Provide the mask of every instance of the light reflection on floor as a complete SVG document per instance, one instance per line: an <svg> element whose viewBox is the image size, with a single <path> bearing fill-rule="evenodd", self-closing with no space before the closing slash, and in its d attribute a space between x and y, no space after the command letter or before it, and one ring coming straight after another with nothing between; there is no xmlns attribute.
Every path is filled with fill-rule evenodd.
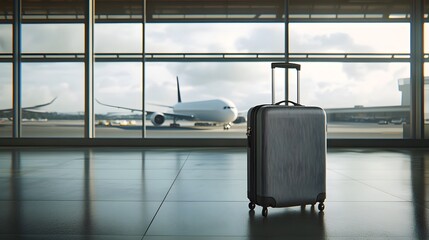
<svg viewBox="0 0 429 240"><path fill-rule="evenodd" d="M238 148L155 148L151 149L129 148L33 148L11 149L2 148L0 154L0 239L187 239L400 239L428 239L429 151L419 150L330 149L327 158L327 198L325 211L320 213L309 206L304 210L299 207L276 209L270 208L268 218L262 218L260 206L253 212L247 208L246 149Z"/></svg>

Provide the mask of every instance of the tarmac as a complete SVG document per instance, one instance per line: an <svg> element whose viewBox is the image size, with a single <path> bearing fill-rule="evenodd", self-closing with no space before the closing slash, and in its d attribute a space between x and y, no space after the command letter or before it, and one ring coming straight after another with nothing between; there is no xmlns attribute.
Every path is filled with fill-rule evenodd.
<svg viewBox="0 0 429 240"><path fill-rule="evenodd" d="M168 122L159 127L153 126L150 121L146 121L146 138L242 138L246 138L246 123L235 124L228 130L224 130L222 125L218 126L195 126L190 122L180 122L180 127L176 128L170 127ZM337 122L333 123L328 123L328 138L369 138L392 139L403 138L403 126L390 124L384 125L380 125L376 123L362 123ZM22 137L36 138L55 137L61 137L80 138L84 136L84 128L83 121L75 120L51 120L45 121L24 122L22 126ZM96 126L95 131L96 137L105 138L142 138L142 124L138 120L135 125L121 126ZM0 123L0 138L12 137L12 126L11 122Z"/></svg>

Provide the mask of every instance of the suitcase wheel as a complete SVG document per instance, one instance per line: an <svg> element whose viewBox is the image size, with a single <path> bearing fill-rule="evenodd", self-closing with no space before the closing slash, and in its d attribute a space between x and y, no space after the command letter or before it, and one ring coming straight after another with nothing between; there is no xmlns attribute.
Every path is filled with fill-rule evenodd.
<svg viewBox="0 0 429 240"><path fill-rule="evenodd" d="M323 202L320 202L318 205L318 207L319 211L323 211L325 208L325 206Z"/></svg>
<svg viewBox="0 0 429 240"><path fill-rule="evenodd" d="M262 215L265 217L267 217L268 213L268 208L267 207L263 207L262 211Z"/></svg>
<svg viewBox="0 0 429 240"><path fill-rule="evenodd" d="M248 206L250 210L254 210L255 208L255 203L251 202L250 202Z"/></svg>

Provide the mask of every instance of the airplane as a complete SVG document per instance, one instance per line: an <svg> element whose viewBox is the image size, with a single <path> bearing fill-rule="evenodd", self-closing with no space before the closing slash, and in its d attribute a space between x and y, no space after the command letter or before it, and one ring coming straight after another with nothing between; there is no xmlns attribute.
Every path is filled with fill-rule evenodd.
<svg viewBox="0 0 429 240"><path fill-rule="evenodd" d="M178 77L176 76L177 85L178 101L175 105L171 106L156 104L150 104L154 105L171 108L173 113L165 112L145 111L150 117L151 123L155 126L161 126L165 121L166 117L173 117L173 122L169 127L180 127L176 120L184 120L193 121L197 124L202 122L207 123L219 123L223 124L224 130L230 129L233 121L237 119L238 113L236 106L232 101L225 99L214 99L202 101L182 102L181 97ZM101 105L115 108L129 110L132 112L143 112L139 109L107 104L103 103L96 99L97 102Z"/></svg>
<svg viewBox="0 0 429 240"><path fill-rule="evenodd" d="M28 107L23 107L22 110L24 112L38 112L40 111L36 111L40 108L51 104L58 98L56 97L49 102L41 104ZM0 109L0 113L9 113L13 112L13 108L8 108L10 109ZM12 120L13 118L14 117L9 117L9 120Z"/></svg>

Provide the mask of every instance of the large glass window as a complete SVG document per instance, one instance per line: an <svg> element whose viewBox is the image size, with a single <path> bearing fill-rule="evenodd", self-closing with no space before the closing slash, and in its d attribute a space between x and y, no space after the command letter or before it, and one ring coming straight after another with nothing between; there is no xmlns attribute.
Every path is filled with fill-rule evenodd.
<svg viewBox="0 0 429 240"><path fill-rule="evenodd" d="M410 71L408 63L307 63L302 63L301 84L301 104L319 106L326 110L328 123L328 138L410 138L408 128L410 112L409 98L410 94L409 81ZM290 90L291 99L295 99L296 95L294 90ZM295 82L291 81L291 89L295 89Z"/></svg>
<svg viewBox="0 0 429 240"><path fill-rule="evenodd" d="M8 63L0 63L0 137L12 137L12 118L13 114L12 109L12 64Z"/></svg>
<svg viewBox="0 0 429 240"><path fill-rule="evenodd" d="M142 24L95 24L95 37L95 41L94 48L96 53L142 53Z"/></svg>
<svg viewBox="0 0 429 240"><path fill-rule="evenodd" d="M12 105L12 64L8 61L12 61L12 24L0 24L0 137L12 137L12 118L13 114ZM6 13L11 9L11 5L9 6L12 2L6 2L0 5L0 6L0 20L2 16L6 19L10 16ZM5 14L1 15L3 13Z"/></svg>
<svg viewBox="0 0 429 240"><path fill-rule="evenodd" d="M270 62L284 57L287 42L291 60L301 64L301 103L326 108L329 123L328 138L409 138L411 88L410 83L410 2L402 0L392 5L388 0L375 3L322 3L308 10L309 5L300 1L290 1L290 24L262 20L283 20L282 0L275 15L255 8L255 3L234 5L225 4L225 14L215 13L213 9L182 9L175 5L164 7L155 1L148 6L148 15L143 27L144 1L95 1L94 49L96 62L94 72L95 121L97 137L140 138L144 124L147 138L244 138L247 112L254 105L271 102L271 75ZM22 0L22 77L23 137L83 137L84 98L85 0L52 2L48 0L34 1ZM12 33L13 1L7 0L0 4L0 110L12 109ZM0 136L11 136L11 111L1 111ZM276 73L276 100L283 100L285 72L279 69ZM292 100L296 99L295 71L289 71L289 95ZM425 54L428 55L427 46L429 29L425 23ZM219 121L220 116L230 110L234 117ZM193 101L192 111L178 109ZM216 110L210 109L216 99L222 100ZM425 121L429 121L428 111L425 106ZM239 22L240 18L260 22ZM200 21L222 21L217 24ZM142 115L143 103L147 116ZM143 52L147 58L142 62ZM210 117L201 117L201 112ZM289 40L285 39L287 29Z"/></svg>
<svg viewBox="0 0 429 240"><path fill-rule="evenodd" d="M409 23L290 23L290 52L293 53L403 53L408 54L410 51L410 30Z"/></svg>
<svg viewBox="0 0 429 240"><path fill-rule="evenodd" d="M83 137L84 111L84 68L83 63L24 63L22 66L22 94L23 120L22 135L25 137ZM39 105L45 105L45 106L34 108Z"/></svg>
<svg viewBox="0 0 429 240"><path fill-rule="evenodd" d="M95 78L95 107L96 137L138 138L142 138L142 84L143 80L142 71L143 67L141 62L120 62L127 58L132 58L141 59L143 48L142 24L112 24L100 23L95 25L95 51L98 57L105 62L97 62L94 66Z"/></svg>
<svg viewBox="0 0 429 240"><path fill-rule="evenodd" d="M95 63L95 91L96 137L120 137L118 138L142 137L142 63L126 63L111 62L107 63Z"/></svg>
<svg viewBox="0 0 429 240"><path fill-rule="evenodd" d="M1 54L10 53L8 54L12 53L12 25L10 24L0 24L0 59L3 58L5 58L5 54L3 57Z"/></svg>
<svg viewBox="0 0 429 240"><path fill-rule="evenodd" d="M169 53L186 54L182 62L147 62L145 68L145 108L148 112L146 119L146 136L150 138L244 138L247 110L253 105L270 102L270 64L266 62L234 62L228 61L227 57L235 57L237 53L249 58L256 57L253 53L260 54L284 54L285 46L285 33L284 24L278 23L251 24L247 23L212 23L201 24L146 24L146 52L155 54L160 53ZM196 62L192 55L197 53L214 61L202 62ZM179 102L177 81L180 86L181 104L176 104ZM197 106L198 110L185 110ZM220 105L215 107L213 101Z"/></svg>
<svg viewBox="0 0 429 240"><path fill-rule="evenodd" d="M424 120L424 124L425 138L429 138L429 76L426 76L425 74L424 80L424 85L423 83L424 89L424 97L423 95L424 103L424 115L423 113ZM426 61L426 63L424 63L424 73L426 74L429 73L429 65ZM426 42L425 45L426 47Z"/></svg>
<svg viewBox="0 0 429 240"><path fill-rule="evenodd" d="M23 109L22 122L22 137L84 137L84 64L81 62L55 62L57 57L64 57L70 59L70 61L77 61L77 54L84 52L84 24L68 24L49 23L45 24L22 24L22 50L25 57L35 62L22 63L21 79L22 81L22 105Z"/></svg>
<svg viewBox="0 0 429 240"><path fill-rule="evenodd" d="M84 24L23 24L22 29L22 49L23 53L84 53Z"/></svg>
<svg viewBox="0 0 429 240"><path fill-rule="evenodd" d="M278 23L251 24L247 23L209 23L191 24L146 24L146 52L151 53L283 53L285 36L284 32L284 24Z"/></svg>
<svg viewBox="0 0 429 240"><path fill-rule="evenodd" d="M424 97L423 95L424 103L424 115L423 113L424 119L424 124L425 138L429 138L429 74L428 76L429 70L429 65L427 61L428 60L429 48L429 25L428 23L424 23L424 51L425 55L424 72L424 77L425 75L424 82ZM426 1L426 4L429 4L429 1Z"/></svg>
<svg viewBox="0 0 429 240"><path fill-rule="evenodd" d="M271 96L270 63L231 63L211 62L209 63L146 63L145 91L146 95L146 110L154 113L148 114L146 123L147 127L147 138L161 138L177 137L186 138L244 138L245 134L247 110L254 105L270 102ZM179 101L177 79L180 87L180 96L183 106L176 105ZM224 130L225 124L236 120L229 130ZM235 112L238 119L230 116L229 112ZM174 117L180 126L174 125Z"/></svg>
<svg viewBox="0 0 429 240"><path fill-rule="evenodd" d="M410 52L409 23L291 23L290 28L290 50L292 55L303 53L305 58L309 59L310 63L302 63L301 101L304 105L309 104L326 108L329 125L328 130L328 138L409 138L410 97L409 78L410 74L409 63L400 63L399 58L408 58ZM292 99L296 96L295 91L289 91ZM295 82L290 80L292 90ZM317 59L318 62L311 62L311 58ZM369 58L371 63L367 62Z"/></svg>
<svg viewBox="0 0 429 240"><path fill-rule="evenodd" d="M148 63L146 67L146 109L155 112L160 115L164 114L164 123L156 125L155 116L148 116L147 123L147 137L194 137L198 138L217 137L245 138L246 126L245 120L248 109L255 105L271 102L271 72L269 63ZM410 91L406 84L409 74L409 64L405 63L333 63L303 62L302 66L301 79L301 103L305 105L322 107L326 109L328 118L328 138L399 138L408 137L404 129L409 119L409 104L408 99ZM176 76L179 78L181 98L182 102L206 101L216 99L227 99L234 104L238 113L238 119L228 131L223 130L223 123L214 124L201 121L189 121L176 119L182 128L171 128L175 118L167 113L176 113L178 100ZM280 69L276 71L276 102L284 99L284 70ZM289 99L296 100L296 71L290 71Z"/></svg>

